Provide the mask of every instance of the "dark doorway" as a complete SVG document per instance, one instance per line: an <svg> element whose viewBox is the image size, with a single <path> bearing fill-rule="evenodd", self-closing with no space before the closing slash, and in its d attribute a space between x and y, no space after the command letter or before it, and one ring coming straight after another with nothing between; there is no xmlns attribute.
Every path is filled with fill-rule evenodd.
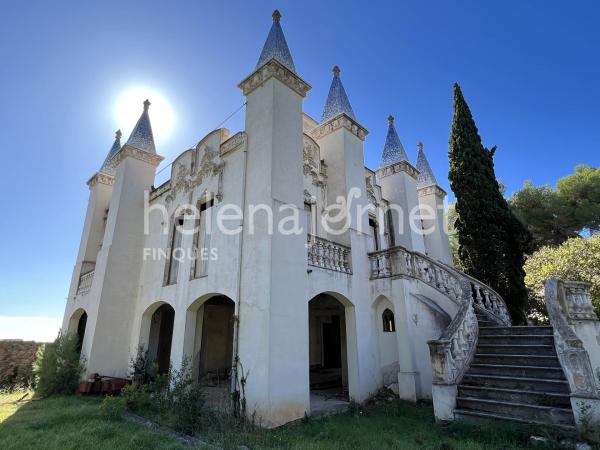
<svg viewBox="0 0 600 450"><path fill-rule="evenodd" d="M342 368L341 353L341 340L340 319L340 315L333 315L330 323L323 323L323 328L322 332L323 338L323 368Z"/></svg>
<svg viewBox="0 0 600 450"><path fill-rule="evenodd" d="M77 330L77 353L81 353L85 332L87 321L87 313L85 312L84 311L78 321Z"/></svg>
<svg viewBox="0 0 600 450"><path fill-rule="evenodd" d="M199 363L199 376L205 379L209 385L218 385L229 380L232 363L234 317L234 302L226 296L218 296L210 299L203 304L202 332Z"/></svg>
<svg viewBox="0 0 600 450"><path fill-rule="evenodd" d="M164 374L168 372L170 365L170 358L175 311L171 306L166 304L159 307L152 316L149 347L151 356L153 356L154 361L157 365L158 374Z"/></svg>
<svg viewBox="0 0 600 450"><path fill-rule="evenodd" d="M311 391L327 391L327 396L347 393L346 329L345 322L345 308L338 300L328 294L321 294L312 299L309 303L309 341L310 387Z"/></svg>

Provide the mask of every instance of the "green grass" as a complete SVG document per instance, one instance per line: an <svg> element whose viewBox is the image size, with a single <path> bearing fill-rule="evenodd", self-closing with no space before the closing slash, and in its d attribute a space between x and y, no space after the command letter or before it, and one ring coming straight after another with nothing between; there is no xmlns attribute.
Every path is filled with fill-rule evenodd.
<svg viewBox="0 0 600 450"><path fill-rule="evenodd" d="M103 449L177 449L184 448L175 441L158 434L121 420L111 420L100 409L101 398L59 397L32 401L19 405L9 404L24 394L0 395L0 449L80 449L84 448Z"/></svg>
<svg viewBox="0 0 600 450"><path fill-rule="evenodd" d="M434 424L432 408L428 405L415 405L395 400L355 409L355 412L300 422L273 430L263 430L236 427L228 431L222 425L203 431L202 439L226 448L234 448L238 445L245 445L252 449L280 448L298 450L329 449L420 449L459 450L482 449L489 450L526 448L528 437L534 432L531 428L522 426L490 424L475 425L459 424L443 427ZM42 448L47 449L78 449L82 448L107 449L167 449L184 448L176 440L130 423L121 419L112 419L100 409L101 398L59 397L33 401L18 405L12 403L23 394L0 395L0 449Z"/></svg>

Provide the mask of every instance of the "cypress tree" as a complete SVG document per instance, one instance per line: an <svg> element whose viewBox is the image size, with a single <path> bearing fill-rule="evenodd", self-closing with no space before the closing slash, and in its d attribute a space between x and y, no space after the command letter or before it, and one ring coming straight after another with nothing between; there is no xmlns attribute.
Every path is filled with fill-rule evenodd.
<svg viewBox="0 0 600 450"><path fill-rule="evenodd" d="M473 118L459 86L454 83L454 112L449 143L450 179L451 187L456 197L456 209L457 217L455 225L458 234L459 248L458 252L460 260L467 273L490 286L500 294L505 300L514 323L524 323L527 300L527 292L524 281L524 270L525 252L528 248L531 238L527 230L511 212L496 180L493 159L496 147L489 149L483 146Z"/></svg>

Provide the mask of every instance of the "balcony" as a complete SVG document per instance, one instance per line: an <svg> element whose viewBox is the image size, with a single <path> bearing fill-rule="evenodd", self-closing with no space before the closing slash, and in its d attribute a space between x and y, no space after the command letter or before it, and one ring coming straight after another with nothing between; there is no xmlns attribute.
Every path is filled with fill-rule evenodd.
<svg viewBox="0 0 600 450"><path fill-rule="evenodd" d="M350 259L351 248L310 234L309 233L307 242L308 256L308 265L347 274L352 274L352 269Z"/></svg>
<svg viewBox="0 0 600 450"><path fill-rule="evenodd" d="M87 293L91 288L95 270L95 262L83 261L82 266L81 273L77 290L76 295L83 295Z"/></svg>

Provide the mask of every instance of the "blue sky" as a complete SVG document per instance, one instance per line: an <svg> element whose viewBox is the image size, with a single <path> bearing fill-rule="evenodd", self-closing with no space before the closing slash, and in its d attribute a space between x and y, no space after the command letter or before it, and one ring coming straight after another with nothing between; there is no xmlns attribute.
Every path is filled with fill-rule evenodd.
<svg viewBox="0 0 600 450"><path fill-rule="evenodd" d="M169 160L194 144L244 102L236 84L253 70L270 26L272 10L277 6L283 14L282 25L299 74L313 86L305 102L305 112L320 118L334 63L342 68L341 76L357 118L370 132L364 147L367 166L378 166L389 114L394 114L399 135L414 163L417 142L421 140L441 186L447 189L447 146L452 110L452 82L459 81L472 110L486 146L497 145L496 172L511 194L528 178L537 184L553 183L579 163L600 166L600 32L597 26L600 10L597 2L508 1L501 2L459 1L327 2L323 1L157 2L5 2L0 19L0 109L2 165L0 187L4 197L4 210L0 217L0 316L61 318L87 205L86 180L99 168L119 126L127 137L134 123L118 123L114 102L122 92L136 85L150 86L168 100L175 112L175 128L169 140L157 136L159 153ZM0 319L0 337L29 337L32 332L25 319ZM243 113L239 113L225 124L233 131L243 128ZM15 330L2 335L3 324L12 323Z"/></svg>

